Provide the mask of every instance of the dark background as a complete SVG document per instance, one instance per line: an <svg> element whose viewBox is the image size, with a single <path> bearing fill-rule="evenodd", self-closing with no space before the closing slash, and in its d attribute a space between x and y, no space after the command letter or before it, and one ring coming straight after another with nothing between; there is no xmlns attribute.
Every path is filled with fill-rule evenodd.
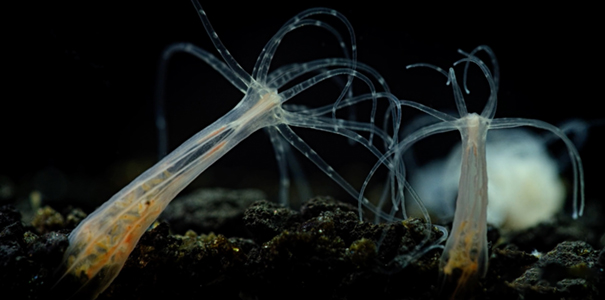
<svg viewBox="0 0 605 300"><path fill-rule="evenodd" d="M42 191L44 201L50 202L57 199L81 200L92 206L108 198L135 176L157 160L157 137L154 121L154 98L158 62L164 47L176 42L190 42L210 51L214 49L192 4L187 1L137 4L110 1L78 4L30 3L6 11L13 19L4 28L4 94L0 111L2 131L0 176L13 187L12 200L26 198L32 190ZM324 2L289 2L277 8L266 2L250 2L244 5L226 1L203 4L212 24L226 46L245 70L250 71L261 49L282 24L301 10L319 5L337 9L347 17L354 27L359 51L358 60L374 67L385 77L395 95L441 109L454 109L450 90L435 72L405 70L406 65L423 61L448 68L459 56L456 49L468 51L479 45L489 45L497 55L501 70L501 81L497 117L523 117L543 120L556 124L571 118L594 120L602 117L603 49L596 44L602 37L602 21L598 21L595 7L546 7L538 9L495 5L466 7L432 5L418 8L404 3L403 9L376 2L340 5ZM242 95L217 73L193 58L180 54L174 57L167 74L167 116L171 149L221 116L238 102ZM201 186L262 187L274 198L277 176L271 144L264 133L255 133L202 175ZM304 29L284 40L273 65L336 55L340 52L333 40L318 29ZM587 192L595 194L603 166L602 128L594 128L581 152L587 173ZM353 172L346 163L356 152L330 146L321 154L343 173ZM484 102L479 101L470 108L482 108ZM312 174L316 169L309 164L306 169ZM312 179L328 182L322 175ZM310 104L313 99L300 102Z"/></svg>

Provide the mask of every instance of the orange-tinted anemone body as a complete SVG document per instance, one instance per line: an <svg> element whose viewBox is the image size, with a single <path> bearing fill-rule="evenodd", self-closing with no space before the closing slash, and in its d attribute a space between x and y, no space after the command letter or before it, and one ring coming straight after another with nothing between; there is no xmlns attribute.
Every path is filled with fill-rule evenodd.
<svg viewBox="0 0 605 300"><path fill-rule="evenodd" d="M249 93L245 99L228 114L194 136L154 166L141 175L85 219L70 235L70 245L65 253L64 274L58 282L67 281L68 285L74 284L75 288L59 288L72 291L67 296L75 294L80 298L93 299L108 286L119 273L125 262L143 234L178 193L202 172L247 136L264 126L273 124L279 114L281 97L273 90L269 90L262 94Z"/></svg>
<svg viewBox="0 0 605 300"><path fill-rule="evenodd" d="M462 165L456 209L451 235L446 243L440 264L446 281L456 281L452 299L465 294L477 279L484 276L487 270L487 205L488 201L487 194L487 176L485 143L489 124L489 120L476 114L470 114L460 120L462 124L459 128L462 136Z"/></svg>

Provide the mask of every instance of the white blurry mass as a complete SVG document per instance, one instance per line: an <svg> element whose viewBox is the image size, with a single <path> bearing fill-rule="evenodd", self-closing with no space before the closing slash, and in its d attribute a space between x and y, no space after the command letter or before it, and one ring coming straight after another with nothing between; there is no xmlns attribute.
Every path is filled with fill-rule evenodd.
<svg viewBox="0 0 605 300"><path fill-rule="evenodd" d="M549 155L546 139L527 130L519 129L489 130L486 147L488 184L487 222L504 230L520 230L550 219L562 208L566 193L564 185L559 175L559 167L557 161ZM430 162L410 173L410 183L426 207L433 219L438 222L449 221L453 219L461 169L461 151L459 143L446 158Z"/></svg>

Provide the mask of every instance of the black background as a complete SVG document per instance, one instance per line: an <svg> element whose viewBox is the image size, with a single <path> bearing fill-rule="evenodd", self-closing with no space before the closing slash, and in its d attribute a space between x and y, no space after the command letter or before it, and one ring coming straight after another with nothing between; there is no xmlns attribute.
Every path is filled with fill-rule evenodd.
<svg viewBox="0 0 605 300"><path fill-rule="evenodd" d="M45 198L89 198L92 203L106 199L156 159L157 140L154 122L154 96L158 62L164 47L176 42L190 42L207 50L214 49L192 4L187 1L144 2L140 4L98 1L74 4L28 3L5 11L10 20L3 30L4 93L0 111L2 127L0 173L11 180L18 190L15 197L24 197L32 190L47 190ZM497 56L502 71L497 117L522 117L540 119L556 124L571 118L594 120L604 116L600 108L603 79L602 21L596 19L596 7L513 7L509 4L467 7L430 5L422 7L405 4L395 6L373 2L339 4L285 1L280 7L256 1L243 4L227 1L202 4L221 39L244 69L250 71L261 49L282 24L301 10L320 5L336 9L345 15L354 27L359 51L358 60L374 67L385 77L398 97L417 101L439 109L454 109L450 90L430 72L411 73L404 68L410 63L425 62L446 67L458 58L457 49L469 51L480 44L490 45ZM175 57L168 72L167 113L171 149L218 118L239 101L242 95L218 74L196 59L183 55ZM242 173L250 171L253 177L268 180L275 187L277 175L272 149L265 133L256 133L209 169L202 186L255 187L258 183ZM283 42L274 64L339 54L333 40L316 29L297 32ZM587 172L587 190L595 192L603 165L601 140L603 129L591 130L588 143L581 151ZM338 168L343 160L343 152L334 147L323 154ZM80 188L79 192L67 192L56 185ZM129 175L125 162L138 162Z"/></svg>

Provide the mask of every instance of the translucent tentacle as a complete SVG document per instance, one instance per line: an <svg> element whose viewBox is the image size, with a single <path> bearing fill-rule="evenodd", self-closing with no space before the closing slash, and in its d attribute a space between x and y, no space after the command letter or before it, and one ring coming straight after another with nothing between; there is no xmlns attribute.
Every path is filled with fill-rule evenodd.
<svg viewBox="0 0 605 300"><path fill-rule="evenodd" d="M191 0L196 9L205 29L212 41L215 47L224 60L227 65L238 78L248 86L254 82L254 80L239 64L223 44L216 32L213 28L207 16L200 3L196 0Z"/></svg>

